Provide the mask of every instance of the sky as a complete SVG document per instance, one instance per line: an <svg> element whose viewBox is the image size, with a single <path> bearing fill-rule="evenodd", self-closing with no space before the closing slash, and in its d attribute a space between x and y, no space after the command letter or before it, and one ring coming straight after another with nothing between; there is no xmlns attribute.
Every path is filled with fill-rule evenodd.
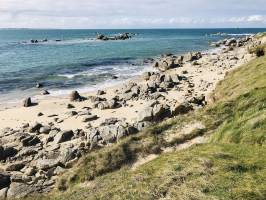
<svg viewBox="0 0 266 200"><path fill-rule="evenodd" d="M0 0L0 28L66 28L77 29L82 28L86 29L109 28L213 28L226 27L230 28L243 27L266 27L266 0L173 0L82 0Z"/></svg>

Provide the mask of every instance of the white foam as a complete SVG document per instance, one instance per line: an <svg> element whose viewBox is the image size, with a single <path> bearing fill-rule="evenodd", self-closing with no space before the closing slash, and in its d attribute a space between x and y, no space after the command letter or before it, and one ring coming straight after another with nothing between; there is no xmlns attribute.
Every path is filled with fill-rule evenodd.
<svg viewBox="0 0 266 200"><path fill-rule="evenodd" d="M249 33L235 34L231 33L226 35L231 36L251 36L255 34Z"/></svg>
<svg viewBox="0 0 266 200"><path fill-rule="evenodd" d="M126 75L124 74L117 74L115 75L119 77L117 79L108 79L100 83L93 85L86 86L77 88L66 89L60 90L49 90L51 96L63 96L68 94L72 91L75 90L77 90L81 93L85 93L97 91L97 90L102 89L109 88L123 83L132 79L137 76L141 75L145 72L151 71L155 71L156 69L149 65L145 65L141 70L136 70L136 71ZM123 78L121 79L120 80L119 78ZM74 75L69 75L72 76Z"/></svg>

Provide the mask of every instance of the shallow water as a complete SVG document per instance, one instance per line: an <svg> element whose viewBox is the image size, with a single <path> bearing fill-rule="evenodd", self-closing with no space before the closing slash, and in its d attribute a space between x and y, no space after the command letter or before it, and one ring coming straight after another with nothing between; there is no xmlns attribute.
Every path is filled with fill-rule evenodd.
<svg viewBox="0 0 266 200"><path fill-rule="evenodd" d="M179 54L191 51L198 51L210 49L209 42L228 37L236 37L259 32L266 31L266 29L179 29L135 30L48 30L12 29L2 29L0 32L0 101L17 98L20 99L26 96L31 95L38 94L40 91L34 88L36 82L44 83L45 89L51 90L53 94L63 94L72 89L79 89L85 92L102 86L106 86L114 84L130 78L152 68L142 61L146 58L159 56L160 54L173 53ZM123 33L128 32L136 34L132 39L124 41L98 41L94 39L98 33L109 35ZM39 40L48 39L48 42L43 42L35 44L30 43L31 38ZM230 34L228 35L211 35L218 32ZM112 79L113 76L118 76L117 80Z"/></svg>

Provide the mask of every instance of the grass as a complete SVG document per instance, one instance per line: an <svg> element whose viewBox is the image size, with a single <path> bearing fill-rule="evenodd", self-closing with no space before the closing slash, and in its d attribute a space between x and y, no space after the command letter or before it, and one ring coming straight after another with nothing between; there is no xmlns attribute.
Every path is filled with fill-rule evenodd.
<svg viewBox="0 0 266 200"><path fill-rule="evenodd" d="M79 200L88 199L113 199L117 200L128 199L136 200L141 199L159 199L163 200L178 199L186 200L225 199L261 200L266 199L266 155L266 118L266 56L256 59L229 74L218 86L213 94L214 103L203 109L161 123L150 128L139 134L127 138L112 146L89 153L69 172L63 175L58 183L58 191L45 196L28 197L28 199L52 200L75 199ZM161 150L166 147L170 147L202 135L210 137L208 143L194 146L186 150L164 154L160 154ZM150 154L159 154L159 157L139 167L134 171L130 168L130 164L136 161L139 156L145 156ZM199 122L205 126L201 129L196 129L187 134L181 134L184 126L194 122ZM170 135L171 140L167 139Z"/></svg>

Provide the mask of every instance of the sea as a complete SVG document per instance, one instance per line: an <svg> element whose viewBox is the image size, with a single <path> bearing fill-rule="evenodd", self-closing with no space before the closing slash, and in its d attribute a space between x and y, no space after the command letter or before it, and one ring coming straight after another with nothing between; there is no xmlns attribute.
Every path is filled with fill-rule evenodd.
<svg viewBox="0 0 266 200"><path fill-rule="evenodd" d="M154 70L149 62L145 62L150 58L156 58L163 54L182 54L191 51L207 51L212 49L210 42L232 37L242 37L248 35L266 31L266 29L163 29L103 30L76 30L36 29L0 29L0 103L21 101L23 98L40 94L40 89L35 87L36 83L42 83L44 88L49 91L53 96L58 96L67 94L73 90L77 90L81 92L87 92L115 85L130 79L141 74L146 71ZM103 34L109 36L120 34L121 33L129 33L134 36L129 40L105 41L100 41L95 39L98 34ZM31 40L38 40L38 43L32 43Z"/></svg>

